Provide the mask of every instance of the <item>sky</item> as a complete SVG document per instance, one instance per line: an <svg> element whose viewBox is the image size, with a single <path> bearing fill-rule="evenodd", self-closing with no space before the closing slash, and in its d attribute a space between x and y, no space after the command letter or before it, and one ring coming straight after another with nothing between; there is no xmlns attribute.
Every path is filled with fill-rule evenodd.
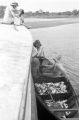
<svg viewBox="0 0 79 120"><path fill-rule="evenodd" d="M79 0L0 0L0 5L7 5L12 1L17 1L19 3L19 7L24 9L26 11L35 11L40 9L44 9L42 10L46 11L58 12L65 11L69 11L67 10L73 11L71 10L75 9L79 10Z"/></svg>

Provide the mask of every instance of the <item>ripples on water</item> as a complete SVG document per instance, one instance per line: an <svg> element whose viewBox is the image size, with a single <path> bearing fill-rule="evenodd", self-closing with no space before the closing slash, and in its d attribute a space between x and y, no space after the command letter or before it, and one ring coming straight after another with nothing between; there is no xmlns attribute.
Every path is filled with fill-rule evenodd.
<svg viewBox="0 0 79 120"><path fill-rule="evenodd" d="M39 29L31 30L34 40L37 39L39 39L42 43L44 47L46 56L52 60L53 57L59 55L63 56L62 57L61 61L63 64L67 72L67 73L69 76L72 84L78 86L79 88L79 24L72 24L70 25L64 25L56 27L49 28L45 28Z"/></svg>

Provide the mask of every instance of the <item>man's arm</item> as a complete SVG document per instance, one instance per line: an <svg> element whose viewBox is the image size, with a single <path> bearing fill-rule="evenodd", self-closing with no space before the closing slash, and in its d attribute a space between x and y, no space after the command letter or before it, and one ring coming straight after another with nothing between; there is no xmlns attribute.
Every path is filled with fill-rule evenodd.
<svg viewBox="0 0 79 120"><path fill-rule="evenodd" d="M33 47L32 53L32 57L38 56L37 55L37 51L35 47Z"/></svg>
<svg viewBox="0 0 79 120"><path fill-rule="evenodd" d="M44 58L44 55L45 57L43 48L42 46L38 52L38 55L36 56L43 56Z"/></svg>
<svg viewBox="0 0 79 120"><path fill-rule="evenodd" d="M14 19L14 17L19 17L18 11L13 9L14 8L10 8L10 11Z"/></svg>

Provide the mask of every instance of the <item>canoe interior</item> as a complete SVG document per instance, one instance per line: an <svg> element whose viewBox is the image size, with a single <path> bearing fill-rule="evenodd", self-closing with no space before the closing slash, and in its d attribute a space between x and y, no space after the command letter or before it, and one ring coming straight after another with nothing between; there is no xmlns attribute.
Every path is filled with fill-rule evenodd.
<svg viewBox="0 0 79 120"><path fill-rule="evenodd" d="M40 116L41 113L39 112L43 111L41 112L43 113L45 110L49 112L49 113L58 117L59 118L70 118L75 116L78 112L78 100L74 90L71 84L67 78L63 77L54 77L56 78L44 76L41 76L37 78L32 79L34 80L34 83L35 88L37 103L37 107L39 111L38 112ZM40 109L40 108L43 108L41 110ZM44 110L42 111L42 110L43 109L46 109Z"/></svg>

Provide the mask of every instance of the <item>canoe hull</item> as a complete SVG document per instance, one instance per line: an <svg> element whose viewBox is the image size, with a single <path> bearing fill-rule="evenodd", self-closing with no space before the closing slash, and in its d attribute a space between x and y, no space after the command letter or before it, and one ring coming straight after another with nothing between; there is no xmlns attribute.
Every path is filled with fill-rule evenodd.
<svg viewBox="0 0 79 120"><path fill-rule="evenodd" d="M36 95L37 100L38 112L40 114L42 110L40 112L40 107L41 105L43 110L44 108L43 112L44 110L49 111L47 112L58 117L59 118L70 118L74 116L78 111L78 102L77 97L73 88L69 80L67 80L69 79L63 76L59 77L53 77L53 74L52 76L48 75L50 76L45 75L47 76L43 75L45 74L41 74L37 76L38 77L33 76L34 83Z"/></svg>

